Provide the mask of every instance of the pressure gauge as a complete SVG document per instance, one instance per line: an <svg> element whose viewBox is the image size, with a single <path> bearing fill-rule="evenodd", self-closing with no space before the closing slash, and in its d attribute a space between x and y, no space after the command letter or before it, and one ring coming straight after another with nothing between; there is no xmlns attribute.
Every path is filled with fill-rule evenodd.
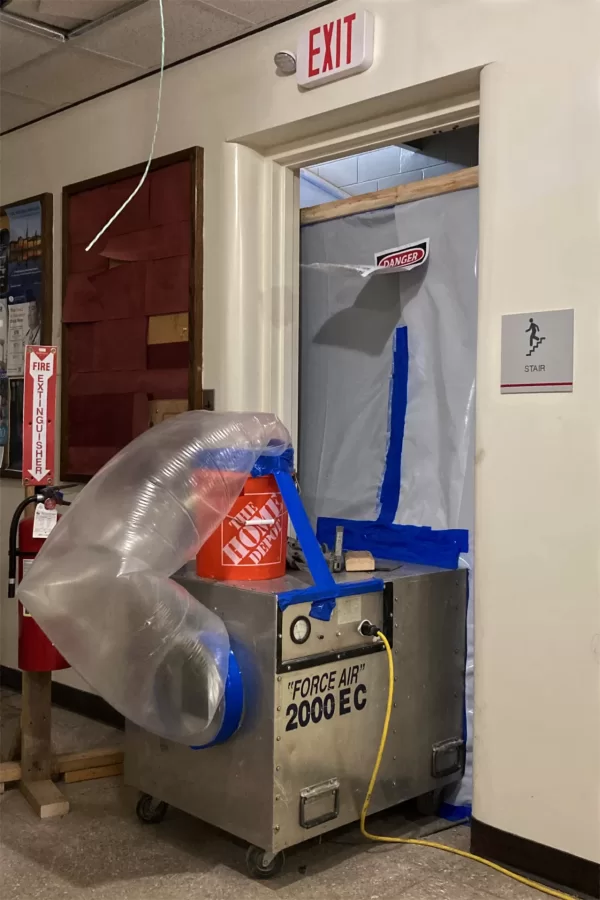
<svg viewBox="0 0 600 900"><path fill-rule="evenodd" d="M291 623L290 634L292 641L296 644L304 644L308 639L311 632L311 624L308 618L303 616L299 616Z"/></svg>

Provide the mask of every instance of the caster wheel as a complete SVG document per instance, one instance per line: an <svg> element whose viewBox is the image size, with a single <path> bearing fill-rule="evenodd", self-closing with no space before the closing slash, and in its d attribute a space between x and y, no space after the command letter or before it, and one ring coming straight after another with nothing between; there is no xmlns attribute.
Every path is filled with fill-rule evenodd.
<svg viewBox="0 0 600 900"><path fill-rule="evenodd" d="M142 794L136 806L136 813L139 820L145 824L158 824L164 819L169 805L163 801L156 801L150 794Z"/></svg>
<svg viewBox="0 0 600 900"><path fill-rule="evenodd" d="M251 844L248 848L246 856L246 863L248 872L251 877L259 879L268 879L277 875L282 871L285 857L283 851L276 854L271 854Z"/></svg>
<svg viewBox="0 0 600 900"><path fill-rule="evenodd" d="M417 812L423 816L435 816L439 811L440 806L441 806L442 794L440 790L433 790L416 798L416 804Z"/></svg>

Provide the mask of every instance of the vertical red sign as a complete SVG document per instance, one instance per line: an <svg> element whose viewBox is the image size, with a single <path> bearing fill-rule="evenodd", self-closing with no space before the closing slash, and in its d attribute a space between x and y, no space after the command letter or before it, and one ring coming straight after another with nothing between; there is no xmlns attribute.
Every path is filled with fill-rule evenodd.
<svg viewBox="0 0 600 900"><path fill-rule="evenodd" d="M23 431L23 459L22 476L24 485L46 485L54 483L55 423L57 361L57 348L53 346L35 346L27 345L25 352Z"/></svg>

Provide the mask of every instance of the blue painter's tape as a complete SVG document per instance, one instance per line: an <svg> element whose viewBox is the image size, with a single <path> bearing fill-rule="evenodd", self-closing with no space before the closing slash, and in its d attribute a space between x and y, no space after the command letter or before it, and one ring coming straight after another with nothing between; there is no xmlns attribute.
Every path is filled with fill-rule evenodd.
<svg viewBox="0 0 600 900"><path fill-rule="evenodd" d="M283 610L291 604L312 602L310 617L324 621L330 621L337 597L383 590L383 581L376 579L361 582L337 583L333 578L311 525L294 482L290 474L282 470L274 472L277 483L303 552L310 572L314 582L314 586L285 592L278 595L279 608Z"/></svg>
<svg viewBox="0 0 600 900"><path fill-rule="evenodd" d="M290 447L278 455L263 455L258 458L250 473L252 477L257 477L283 472L291 474L294 468L294 452L292 447Z"/></svg>
<svg viewBox="0 0 600 900"><path fill-rule="evenodd" d="M389 406L389 438L383 479L380 492L380 510L378 521L384 523L393 523L399 505L402 449L404 436L407 402L409 356L408 351L408 329L404 326L396 329L394 347L392 375Z"/></svg>
<svg viewBox="0 0 600 900"><path fill-rule="evenodd" d="M470 819L472 815L472 809L471 805L454 806L448 803L442 803L439 810L439 816L449 821L454 822L465 819Z"/></svg>
<svg viewBox="0 0 600 900"><path fill-rule="evenodd" d="M334 547L336 527L341 524L344 528L344 550L369 550L376 558L453 569L458 568L460 554L468 551L468 531L461 529L435 530L424 526L411 526L364 521L360 521L321 517L317 523L317 540L329 547Z"/></svg>
<svg viewBox="0 0 600 900"><path fill-rule="evenodd" d="M287 447L280 442L273 441L269 445L266 452L257 459L255 451L247 448L226 447L205 449L198 452L195 457L195 465L199 468L242 473L247 472L253 476L273 474L277 471L293 472L293 448Z"/></svg>
<svg viewBox="0 0 600 900"><path fill-rule="evenodd" d="M235 733L241 724L244 708L244 692L242 675L234 653L230 649L228 671L224 694L224 714L220 729L216 735L208 744L190 747L194 750L206 749L225 742Z"/></svg>
<svg viewBox="0 0 600 900"><path fill-rule="evenodd" d="M383 591L384 583L382 579L375 578L362 581L350 582L333 582L333 587L323 588L318 585L310 586L306 588L284 592L278 595L278 605L282 611L292 604L312 602L311 617L325 621L329 621L335 605L335 599L341 597Z"/></svg>

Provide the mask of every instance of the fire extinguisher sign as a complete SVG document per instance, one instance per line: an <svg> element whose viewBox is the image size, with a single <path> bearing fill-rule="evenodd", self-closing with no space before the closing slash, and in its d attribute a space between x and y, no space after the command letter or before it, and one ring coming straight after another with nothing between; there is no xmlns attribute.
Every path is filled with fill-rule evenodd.
<svg viewBox="0 0 600 900"><path fill-rule="evenodd" d="M23 484L28 485L46 485L54 483L56 381L57 373L57 348L53 346L29 346L25 349L23 427Z"/></svg>

